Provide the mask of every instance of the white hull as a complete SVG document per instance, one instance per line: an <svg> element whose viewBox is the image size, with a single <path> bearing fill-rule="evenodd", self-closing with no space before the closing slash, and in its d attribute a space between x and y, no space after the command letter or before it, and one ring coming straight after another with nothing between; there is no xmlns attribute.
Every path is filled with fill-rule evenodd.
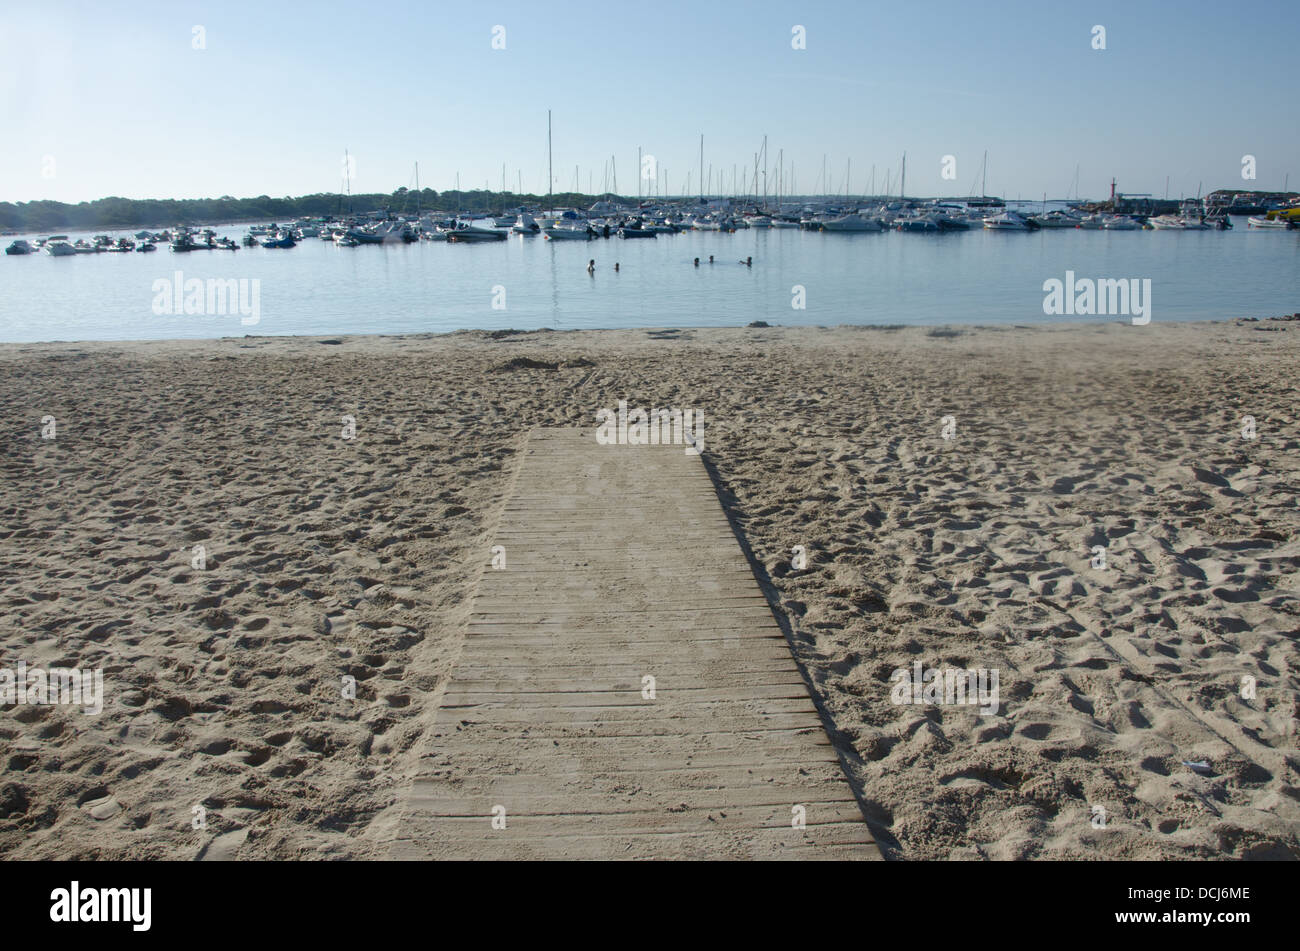
<svg viewBox="0 0 1300 951"><path fill-rule="evenodd" d="M1058 215L1046 214L1047 215L1032 216L1032 220L1041 228L1073 229L1078 227L1080 223L1080 219L1062 215Z"/></svg>
<svg viewBox="0 0 1300 951"><path fill-rule="evenodd" d="M1005 212L1001 214L983 219L983 228L987 230L1020 231L1029 231L1029 226L1025 220L1010 212Z"/></svg>
<svg viewBox="0 0 1300 951"><path fill-rule="evenodd" d="M546 238L552 240L588 240L592 237L586 229L562 228L556 228L546 229L543 233Z"/></svg>
<svg viewBox="0 0 1300 951"><path fill-rule="evenodd" d="M1150 219L1150 224L1153 230L1209 230L1209 225L1194 219L1185 219L1170 215L1171 216L1160 216Z"/></svg>

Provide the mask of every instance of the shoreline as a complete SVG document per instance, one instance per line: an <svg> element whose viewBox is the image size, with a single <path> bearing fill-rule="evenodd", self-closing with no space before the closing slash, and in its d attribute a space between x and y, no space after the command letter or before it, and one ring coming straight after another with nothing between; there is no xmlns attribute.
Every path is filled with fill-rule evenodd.
<svg viewBox="0 0 1300 951"><path fill-rule="evenodd" d="M491 330L464 328L450 331L419 333L368 333L237 335L212 337L105 340L0 341L0 354L18 348L47 347L172 347L255 342L323 342L337 340L348 342L381 341L408 342L428 342L459 337L481 337L485 339L543 338L550 336L621 334L654 334L690 332L777 331L784 333L890 332L913 331L933 336L938 332L1011 331L1051 332L1085 328L1130 327L1129 318L1111 316L1089 320L1055 321L1040 324L1008 323L780 325L772 324L761 327L738 325L729 327L712 325L697 326L684 324L661 327L582 328L560 329L545 327L526 329ZM1300 321L1300 313L1261 317L1241 316L1194 320L1152 321L1153 325L1177 327L1223 326L1251 323ZM1150 329L1145 326L1132 328L1136 331Z"/></svg>
<svg viewBox="0 0 1300 951"><path fill-rule="evenodd" d="M904 859L1223 859L1300 857L1300 757L1294 749L1300 705L1300 509L1300 426L1294 398L1300 322L1239 319L1135 326L1113 320L1049 325L624 329L0 345L0 433L9 447L0 486L0 664L103 670L103 713L24 705L1 708L0 752L10 764L0 809L0 855L10 858L381 858L398 832L401 804L460 653L478 575L531 427L590 424L597 410L619 404L703 409L705 457L725 511L810 688L871 827L888 857ZM891 699L893 671L927 669L999 671L998 711ZM356 699L340 697L340 677L356 678Z"/></svg>

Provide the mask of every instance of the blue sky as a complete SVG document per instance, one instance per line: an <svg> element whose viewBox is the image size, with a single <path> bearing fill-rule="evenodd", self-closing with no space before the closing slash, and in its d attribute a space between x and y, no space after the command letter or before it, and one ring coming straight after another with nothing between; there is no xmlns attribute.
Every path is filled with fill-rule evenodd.
<svg viewBox="0 0 1300 951"><path fill-rule="evenodd" d="M656 158L661 185L681 193L688 171L698 192L699 134L715 181L750 162L767 134L769 190L775 190L778 149L801 192L819 189L824 154L832 189L842 190L849 160L854 193L896 177L905 150L909 196L978 193L981 158L988 149L988 192L1014 198L1063 197L1079 171L1079 192L1100 197L1114 174L1122 191L1180 194L1230 187L1300 188L1300 132L1294 68L1300 37L1300 1L1280 0L1235 4L1200 2L868 2L426 3L78 3L44 0L0 9L0 200L293 195L341 189L343 150L355 156L354 192L387 191L412 183L417 160L422 186L500 187L504 162L509 189L546 190L546 111L553 110L555 189L603 182L613 155L621 193L635 194L637 147ZM1242 182L1242 156L1255 155L1258 179ZM793 26L806 29L806 50L791 49ZM1092 49L1094 25L1106 27L1106 50ZM955 180L940 177L945 155L956 157ZM505 27L505 50L491 48L496 25ZM194 49L194 26L202 26L205 49Z"/></svg>

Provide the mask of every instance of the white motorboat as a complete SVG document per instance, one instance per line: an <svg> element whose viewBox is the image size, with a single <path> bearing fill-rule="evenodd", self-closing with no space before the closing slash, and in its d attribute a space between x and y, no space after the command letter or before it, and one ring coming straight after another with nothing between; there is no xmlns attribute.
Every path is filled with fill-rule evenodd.
<svg viewBox="0 0 1300 951"><path fill-rule="evenodd" d="M1080 217L1061 210L1053 210L1042 214L1031 216L1030 220L1042 228L1077 228L1081 221Z"/></svg>
<svg viewBox="0 0 1300 951"><path fill-rule="evenodd" d="M1102 226L1102 230L1139 230L1141 227L1136 220L1126 216L1116 215L1111 215L1104 220Z"/></svg>
<svg viewBox="0 0 1300 951"><path fill-rule="evenodd" d="M1000 214L987 217L983 219L983 228L987 230L1022 231L1030 231L1030 226L1027 220L1013 211L1005 211Z"/></svg>
<svg viewBox="0 0 1300 951"><path fill-rule="evenodd" d="M52 256L72 256L78 253L77 248L65 238L61 237L52 237L44 244L44 250Z"/></svg>
<svg viewBox="0 0 1300 951"><path fill-rule="evenodd" d="M468 220L458 219L452 229L447 232L447 240L454 242L477 242L503 240L507 237L507 232L487 223L493 219Z"/></svg>
<svg viewBox="0 0 1300 951"><path fill-rule="evenodd" d="M511 227L515 233L524 234L535 234L540 231L540 227L534 218L529 213L520 213Z"/></svg>
<svg viewBox="0 0 1300 951"><path fill-rule="evenodd" d="M580 226L556 224L543 230L544 237L551 240L590 240L594 235L588 226L584 224Z"/></svg>
<svg viewBox="0 0 1300 951"><path fill-rule="evenodd" d="M919 232L932 232L940 230L939 217L929 214L905 214L893 220L892 225L896 231Z"/></svg>
<svg viewBox="0 0 1300 951"><path fill-rule="evenodd" d="M1248 229L1273 230L1282 230L1288 228L1288 222L1281 218L1270 218L1263 216L1250 216L1248 219Z"/></svg>
<svg viewBox="0 0 1300 951"><path fill-rule="evenodd" d="M1153 230L1209 230L1210 226L1204 222L1197 219L1168 214L1150 218L1149 223Z"/></svg>
<svg viewBox="0 0 1300 951"><path fill-rule="evenodd" d="M25 240L21 239L17 239L10 244L5 250L6 255L27 255L33 253L34 248Z"/></svg>

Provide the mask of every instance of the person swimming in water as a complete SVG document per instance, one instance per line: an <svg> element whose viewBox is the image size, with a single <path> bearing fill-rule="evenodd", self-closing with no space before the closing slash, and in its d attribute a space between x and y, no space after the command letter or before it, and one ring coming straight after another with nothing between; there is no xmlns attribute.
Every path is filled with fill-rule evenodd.
<svg viewBox="0 0 1300 951"><path fill-rule="evenodd" d="M752 256L742 261L737 262L744 265L748 267L752 267Z"/></svg>
<svg viewBox="0 0 1300 951"><path fill-rule="evenodd" d="M594 274L595 266L594 259L590 259L587 269L589 274Z"/></svg>
<svg viewBox="0 0 1300 951"><path fill-rule="evenodd" d="M618 272L620 268L619 262L616 262L614 266L614 272Z"/></svg>
<svg viewBox="0 0 1300 951"><path fill-rule="evenodd" d="M698 268L700 265L700 260L698 257L694 258L694 266Z"/></svg>
<svg viewBox="0 0 1300 951"><path fill-rule="evenodd" d="M714 263L714 256L710 254L709 259L709 263L712 264Z"/></svg>

